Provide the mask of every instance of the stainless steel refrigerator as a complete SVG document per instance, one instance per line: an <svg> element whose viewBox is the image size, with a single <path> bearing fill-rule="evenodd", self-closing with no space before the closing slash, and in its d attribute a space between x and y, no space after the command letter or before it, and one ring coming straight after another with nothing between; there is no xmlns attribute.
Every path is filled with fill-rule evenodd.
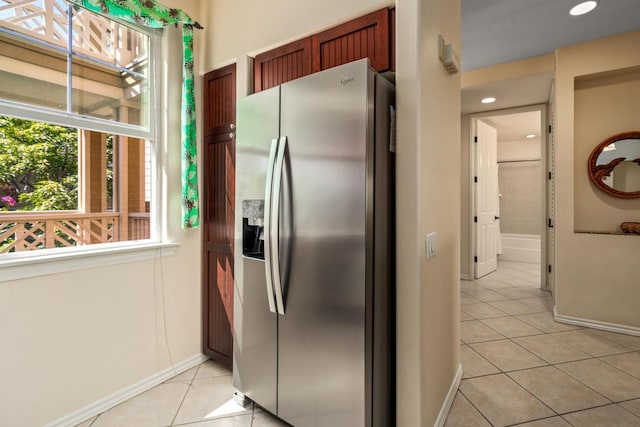
<svg viewBox="0 0 640 427"><path fill-rule="evenodd" d="M370 69L365 59L307 76L241 99L237 105L235 271L233 387L282 420L299 427L324 427L389 426L394 424L394 256L394 158L390 136L394 85Z"/></svg>

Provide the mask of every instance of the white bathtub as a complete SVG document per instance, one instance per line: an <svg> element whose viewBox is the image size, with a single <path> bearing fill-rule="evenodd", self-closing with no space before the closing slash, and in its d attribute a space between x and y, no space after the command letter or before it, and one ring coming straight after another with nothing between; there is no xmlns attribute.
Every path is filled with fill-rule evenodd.
<svg viewBox="0 0 640 427"><path fill-rule="evenodd" d="M539 235L511 234L503 233L501 236L501 254L499 254L498 259L504 261L511 261L527 263L540 263L541 255L541 239Z"/></svg>

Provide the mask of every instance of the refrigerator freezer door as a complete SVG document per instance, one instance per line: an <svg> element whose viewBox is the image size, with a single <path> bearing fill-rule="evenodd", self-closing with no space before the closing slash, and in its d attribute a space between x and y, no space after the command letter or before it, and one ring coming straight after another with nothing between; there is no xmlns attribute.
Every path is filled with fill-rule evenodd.
<svg viewBox="0 0 640 427"><path fill-rule="evenodd" d="M265 192L269 157L272 139L279 137L279 109L280 97L279 88L274 88L237 101L236 175L235 271L234 320L234 352L233 385L241 392L273 413L277 413L277 315L270 311L264 260L242 256L243 219L249 218L252 224L264 225Z"/></svg>
<svg viewBox="0 0 640 427"><path fill-rule="evenodd" d="M291 239L283 243L290 251L289 273L285 285L286 314L279 317L278 392L278 416L297 427L314 426L351 427L365 425L366 391L366 314L367 217L371 198L367 162L371 157L366 154L371 148L373 83L366 61L359 61L287 83L281 87L281 135L288 137L288 153L284 186L289 194L293 231Z"/></svg>

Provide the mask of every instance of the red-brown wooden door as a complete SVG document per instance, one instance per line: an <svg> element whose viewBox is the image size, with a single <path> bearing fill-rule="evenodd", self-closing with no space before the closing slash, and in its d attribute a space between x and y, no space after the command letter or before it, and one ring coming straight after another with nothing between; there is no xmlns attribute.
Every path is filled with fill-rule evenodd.
<svg viewBox="0 0 640 427"><path fill-rule="evenodd" d="M233 319L234 263L233 251L235 194L235 128L236 68L235 64L207 73L204 78L203 124L204 128L203 189L203 260L203 353L231 367L232 363L233 341L232 337Z"/></svg>
<svg viewBox="0 0 640 427"><path fill-rule="evenodd" d="M390 54L389 9L385 8L312 36L313 73L364 58L369 58L371 67L378 72L388 71L391 65Z"/></svg>
<svg viewBox="0 0 640 427"><path fill-rule="evenodd" d="M258 92L298 78L306 75L311 74L312 65L311 44L311 36L271 50L258 55L254 58L254 92Z"/></svg>

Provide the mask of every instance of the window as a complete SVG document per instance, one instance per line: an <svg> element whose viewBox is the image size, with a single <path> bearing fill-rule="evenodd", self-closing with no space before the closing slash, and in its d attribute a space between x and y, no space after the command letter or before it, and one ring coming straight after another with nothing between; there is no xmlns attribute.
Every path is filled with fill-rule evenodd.
<svg viewBox="0 0 640 427"><path fill-rule="evenodd" d="M72 5L63 0L0 0L0 169L0 258L7 253L128 241L154 240L154 176L156 135L154 78L156 74L159 32L108 19Z"/></svg>

